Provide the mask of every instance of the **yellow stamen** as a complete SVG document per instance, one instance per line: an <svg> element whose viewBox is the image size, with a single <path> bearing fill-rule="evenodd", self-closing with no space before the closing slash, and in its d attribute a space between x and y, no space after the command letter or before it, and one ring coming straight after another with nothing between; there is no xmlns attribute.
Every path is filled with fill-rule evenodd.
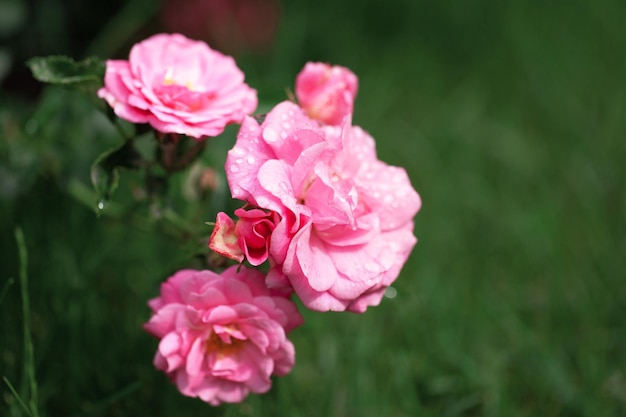
<svg viewBox="0 0 626 417"><path fill-rule="evenodd" d="M166 71L163 84L166 85L175 85L176 83L173 77L173 70L170 66Z"/></svg>
<svg viewBox="0 0 626 417"><path fill-rule="evenodd" d="M224 342L220 336L216 332L212 332L212 333L206 342L206 349L207 353L216 353L220 357L229 356L238 351L243 345L243 341L232 337L230 339L230 343Z"/></svg>

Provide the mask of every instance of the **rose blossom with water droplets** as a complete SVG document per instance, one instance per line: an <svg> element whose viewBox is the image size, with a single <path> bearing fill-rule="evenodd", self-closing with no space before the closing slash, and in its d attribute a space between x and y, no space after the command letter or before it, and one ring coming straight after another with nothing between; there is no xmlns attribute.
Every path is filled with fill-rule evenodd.
<svg viewBox="0 0 626 417"><path fill-rule="evenodd" d="M260 271L233 266L218 274L211 271L181 270L162 284L160 296L149 301L153 314L144 327L147 332L160 339L154 362L155 366L166 373L182 394L192 397L197 397L213 405L218 405L223 402L241 402L250 393L265 393L271 388L271 375L287 375L295 363L295 349L285 335L303 322L294 303L277 292L269 290L264 284L263 275Z"/></svg>
<svg viewBox="0 0 626 417"><path fill-rule="evenodd" d="M329 65L325 63L309 62L297 76L295 90L299 105L303 108L309 117L330 125L340 125L345 117L352 114L354 102L358 88L358 79L355 74L346 67Z"/></svg>
<svg viewBox="0 0 626 417"><path fill-rule="evenodd" d="M158 132L183 134L198 139L217 136L222 133L226 125L241 122L244 116L252 113L257 107L256 91L244 83L244 74L237 66L233 58L213 50L203 42L191 40L179 34L157 34L133 46L128 60L110 60L106 61L105 86L98 91L99 97L104 98L119 117L134 123L148 123Z"/></svg>
<svg viewBox="0 0 626 417"><path fill-rule="evenodd" d="M233 198L242 200L255 207L278 214L279 221L273 224L269 241L270 270L266 280L268 286L290 285L309 309L363 312L368 307L379 303L387 287L395 280L416 242L413 232L413 218L421 206L421 201L403 168L388 165L377 159L374 139L361 128L349 125L349 117L345 118L342 126L329 126L310 119L301 108L288 101L275 106L260 126L252 117L246 117L239 132L235 146L227 155L226 174ZM253 163L238 163L253 155Z"/></svg>

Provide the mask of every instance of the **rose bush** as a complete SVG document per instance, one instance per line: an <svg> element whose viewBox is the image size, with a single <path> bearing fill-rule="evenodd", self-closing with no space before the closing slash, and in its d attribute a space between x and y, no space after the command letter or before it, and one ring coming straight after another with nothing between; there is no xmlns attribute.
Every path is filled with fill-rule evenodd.
<svg viewBox="0 0 626 417"><path fill-rule="evenodd" d="M349 116L341 127L322 125L308 117L302 109L289 101L276 106L260 125L251 117L245 119L239 132L235 146L229 151L226 164L226 173L232 196L254 207L279 214L280 221L275 223L269 239L269 257L271 268L267 278L268 286L289 284L308 308L323 311L329 310L363 312L369 306L379 304L385 290L397 277L416 241L413 231L413 218L421 206L420 197L413 188L404 169L387 165L377 158L374 140L361 128L349 125Z"/></svg>
<svg viewBox="0 0 626 417"><path fill-rule="evenodd" d="M219 274L209 271L183 270L176 273L161 285L161 295L148 303L154 314L144 326L145 330L160 340L154 360L155 366L166 373L184 395L199 398L215 406L223 402L240 402L250 393L264 393L271 388L270 375L286 375L294 365L295 353L293 345L287 338L286 334L302 323L302 319L295 306L290 300L265 287L262 272L234 266Z"/></svg>
<svg viewBox="0 0 626 417"><path fill-rule="evenodd" d="M157 34L133 46L128 60L110 60L106 61L105 86L98 91L99 97L105 99L119 117L134 123L149 123L155 130L165 133L185 134L197 139L216 136L222 133L227 124L241 122L244 116L253 112L257 105L256 91L244 83L244 74L237 66L233 58L211 49L207 44L189 39L179 34Z"/></svg>

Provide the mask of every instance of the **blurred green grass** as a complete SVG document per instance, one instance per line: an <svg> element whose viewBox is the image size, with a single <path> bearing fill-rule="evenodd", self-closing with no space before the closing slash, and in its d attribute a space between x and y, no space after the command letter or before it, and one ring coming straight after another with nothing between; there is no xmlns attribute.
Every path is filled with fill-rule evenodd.
<svg viewBox="0 0 626 417"><path fill-rule="evenodd" d="M212 408L197 400L184 398L150 364L157 343L139 329L148 316L145 300L156 295L158 283L179 267L189 265L190 242L162 238L162 228L136 227L106 216L101 218L66 192L73 177L88 183L89 159L115 143L112 130L91 128L100 120L77 94L52 95L33 117L33 101L15 91L0 95L3 141L1 152L5 184L12 174L22 191L0 200L1 286L19 270L12 228L22 225L29 253L32 326L42 416L242 415L267 416L614 416L626 415L626 286L624 280L626 241L625 207L626 57L625 4L615 1L546 3L517 1L429 2L393 1L286 3L274 50L266 56L244 55L238 60L263 101L279 100L306 60L322 60L351 67L361 79L354 120L376 137L380 159L406 168L424 203L414 228L420 241L395 285L398 295L363 315L303 312L307 324L292 334L298 361L291 375L277 380L270 394L250 397L244 404ZM17 387L23 386L20 288L14 283L0 304L0 371ZM22 415L6 387L2 387L0 415ZM136 179L124 173L127 190ZM222 153L231 137L214 151Z"/></svg>

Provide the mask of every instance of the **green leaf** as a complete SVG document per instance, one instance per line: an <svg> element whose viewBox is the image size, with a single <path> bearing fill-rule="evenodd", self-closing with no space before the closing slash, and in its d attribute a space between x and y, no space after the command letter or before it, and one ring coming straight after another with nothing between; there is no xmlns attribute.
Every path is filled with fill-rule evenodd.
<svg viewBox="0 0 626 417"><path fill-rule="evenodd" d="M91 57L79 62L75 61L71 58L64 56L49 56L47 57L34 57L27 61L27 65L30 69L34 77L39 81L47 83L63 85L78 85L95 83L102 84L105 72L105 65L103 61L96 57Z"/></svg>
<svg viewBox="0 0 626 417"><path fill-rule="evenodd" d="M109 200L112 194L118 186L119 178L118 168L126 168L131 169L138 168L141 164L142 159L140 155L134 147L132 141L127 141L121 146L110 150L100 155L93 164L91 170L91 179L95 189L99 196L98 208L102 209L106 201Z"/></svg>

